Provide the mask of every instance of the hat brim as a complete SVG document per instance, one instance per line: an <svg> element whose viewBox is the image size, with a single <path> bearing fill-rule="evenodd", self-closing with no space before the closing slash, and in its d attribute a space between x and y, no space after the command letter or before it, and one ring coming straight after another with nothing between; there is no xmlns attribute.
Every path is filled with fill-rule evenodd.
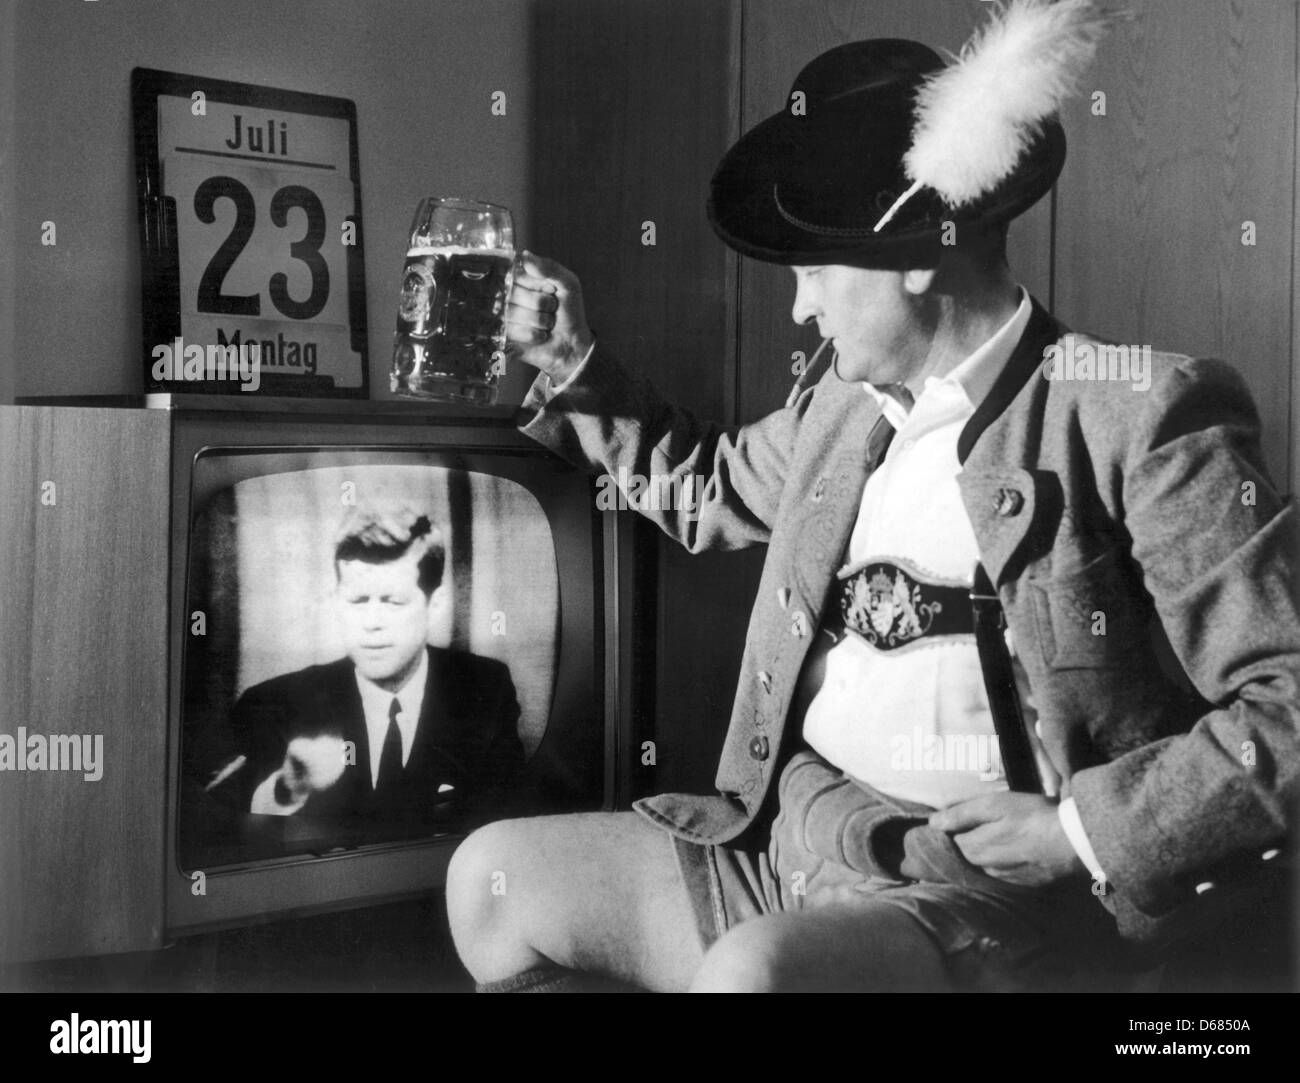
<svg viewBox="0 0 1300 1083"><path fill-rule="evenodd" d="M990 225L1011 220L1033 206L1051 189L1065 164L1066 136L1056 118L1048 120L1009 176L981 199L959 209L949 209L935 193L925 188L906 203L898 217L878 233L871 232L875 222L861 222L857 228L819 227L806 210L801 218L780 203L781 181L800 171L804 154L797 121L784 111L766 119L740 139L724 157L713 177L707 208L708 218L719 237L738 253L763 261L786 265L842 264L882 269L933 266L942 252L945 223ZM879 197L882 215L899 192L887 192Z"/></svg>

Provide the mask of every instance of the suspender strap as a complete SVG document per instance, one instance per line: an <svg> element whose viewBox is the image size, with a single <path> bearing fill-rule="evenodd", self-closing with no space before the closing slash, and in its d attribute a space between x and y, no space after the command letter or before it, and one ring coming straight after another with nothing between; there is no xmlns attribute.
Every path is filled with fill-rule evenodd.
<svg viewBox="0 0 1300 1083"><path fill-rule="evenodd" d="M1006 623L1000 600L982 564L977 563L970 597L974 624L974 632L985 688L992 713L1003 764L1011 791L1031 793L1043 792L1033 751L1028 736L1005 635Z"/></svg>

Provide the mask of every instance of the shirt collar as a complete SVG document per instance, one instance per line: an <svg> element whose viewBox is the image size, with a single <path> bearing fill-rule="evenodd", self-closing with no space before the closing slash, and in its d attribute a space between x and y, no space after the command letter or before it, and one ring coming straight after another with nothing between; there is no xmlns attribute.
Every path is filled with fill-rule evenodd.
<svg viewBox="0 0 1300 1083"><path fill-rule="evenodd" d="M361 696L370 752L370 779L372 787L377 786L381 754L389 725L389 710L395 696L402 707L397 719L401 745L401 763L407 765L414 742L416 729L422 710L429 666L427 649L422 649L416 671L396 693L386 691L354 669L357 686Z"/></svg>
<svg viewBox="0 0 1300 1083"><path fill-rule="evenodd" d="M926 380L926 388L936 384L952 383L962 389L974 409L987 395L1021 339L1032 315L1032 305L1028 292L1019 285L1020 303L1013 315L987 340L944 377L931 377ZM911 409L896 398L894 388L879 388L864 382L861 387L881 408L882 412L896 430L900 428Z"/></svg>

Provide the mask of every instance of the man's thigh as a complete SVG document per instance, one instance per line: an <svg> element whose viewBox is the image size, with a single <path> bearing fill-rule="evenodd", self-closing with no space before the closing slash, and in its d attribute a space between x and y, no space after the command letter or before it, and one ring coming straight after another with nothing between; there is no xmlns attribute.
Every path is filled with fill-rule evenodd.
<svg viewBox="0 0 1300 1083"><path fill-rule="evenodd" d="M691 986L695 992L875 992L948 991L951 987L941 952L920 923L907 912L891 904L864 902L757 916L731 928L709 948Z"/></svg>
<svg viewBox="0 0 1300 1083"><path fill-rule="evenodd" d="M448 902L453 932L463 960L478 981L499 980L548 961L580 971L601 974L663 992L687 989L704 955L701 941L681 877L670 836L631 812L561 815L491 823L470 836L454 856L448 880Z"/></svg>

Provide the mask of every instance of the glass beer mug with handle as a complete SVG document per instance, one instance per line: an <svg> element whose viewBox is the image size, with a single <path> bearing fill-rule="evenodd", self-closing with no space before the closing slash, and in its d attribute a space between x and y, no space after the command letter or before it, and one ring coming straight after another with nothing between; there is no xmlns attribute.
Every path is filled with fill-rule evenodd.
<svg viewBox="0 0 1300 1083"><path fill-rule="evenodd" d="M496 402L499 376L504 372L505 346L504 312L513 278L515 255L512 215L505 207L466 199L429 197L421 201L415 215L402 276L390 385L394 393L440 402L489 406Z"/></svg>

